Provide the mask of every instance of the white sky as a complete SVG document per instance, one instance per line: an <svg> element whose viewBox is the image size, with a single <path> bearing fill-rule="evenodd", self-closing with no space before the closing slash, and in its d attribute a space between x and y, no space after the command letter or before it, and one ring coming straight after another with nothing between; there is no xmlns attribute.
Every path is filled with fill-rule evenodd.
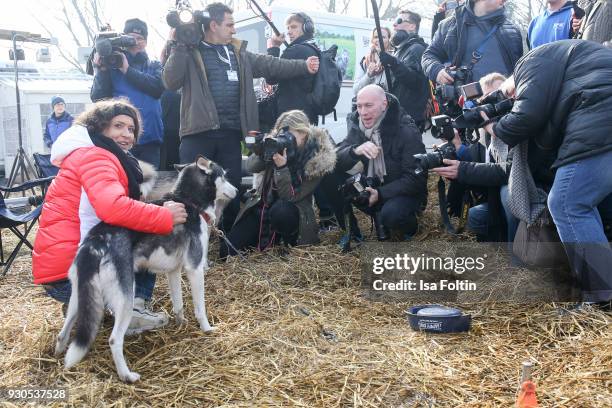
<svg viewBox="0 0 612 408"><path fill-rule="evenodd" d="M42 21L52 32L54 37L58 37L59 45L76 54L76 47L73 42L71 36L56 16L61 15L61 0L1 0L2 12L0 16L0 29L27 31L47 37L47 33L37 20ZM126 19L136 17L146 21L149 26L149 35L147 51L156 58L164 42L164 38L168 31L168 27L165 21L165 16L168 10L175 2L171 0L102 0L106 8L101 13L116 31L121 31ZM275 0L273 5L289 7L297 11L322 10L317 0ZM431 17L435 8L432 0L416 0L413 8L425 15ZM352 0L347 15L365 17L364 7L367 0ZM26 60L33 61L39 45L35 44L22 44L26 54ZM8 60L8 49L12 45L6 41L0 41L0 60ZM53 65L66 65L56 51L52 49ZM241 0L234 11L246 10L246 1ZM199 0L190 1L194 7L199 6ZM260 0L260 5L265 8L266 0Z"/></svg>

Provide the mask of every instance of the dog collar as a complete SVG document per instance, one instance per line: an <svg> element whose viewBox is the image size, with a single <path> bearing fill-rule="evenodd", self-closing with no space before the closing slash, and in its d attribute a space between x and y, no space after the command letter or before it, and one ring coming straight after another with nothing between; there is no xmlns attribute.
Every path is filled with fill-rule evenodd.
<svg viewBox="0 0 612 408"><path fill-rule="evenodd" d="M208 225L211 225L211 218L207 213L202 211L200 214Z"/></svg>
<svg viewBox="0 0 612 408"><path fill-rule="evenodd" d="M212 220L209 214L202 210L201 207L190 201L182 198L181 202L187 206L189 206L195 209L203 218L208 225L212 225L211 222Z"/></svg>

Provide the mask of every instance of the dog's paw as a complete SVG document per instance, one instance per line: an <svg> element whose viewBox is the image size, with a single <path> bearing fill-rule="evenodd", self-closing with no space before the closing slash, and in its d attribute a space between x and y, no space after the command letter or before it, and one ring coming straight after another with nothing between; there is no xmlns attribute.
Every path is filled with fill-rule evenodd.
<svg viewBox="0 0 612 408"><path fill-rule="evenodd" d="M133 372L128 371L126 374L119 374L120 379L125 382L129 383L133 383L139 380L140 380L140 374Z"/></svg>
<svg viewBox="0 0 612 408"><path fill-rule="evenodd" d="M63 342L62 344L59 339L56 343L55 349L54 353L55 357L60 357L65 351L67 346L67 342Z"/></svg>
<svg viewBox="0 0 612 408"><path fill-rule="evenodd" d="M55 349L55 357L59 357L60 356L65 352L68 345L68 336L66 336L62 337L60 334L57 339Z"/></svg>
<svg viewBox="0 0 612 408"><path fill-rule="evenodd" d="M175 320L177 325L179 326L183 326L187 324L188 322L188 321L184 316L182 313L175 315Z"/></svg>
<svg viewBox="0 0 612 408"><path fill-rule="evenodd" d="M200 326L201 330L205 332L213 332L217 330L217 328L213 326L212 326L207 322L203 323L201 323Z"/></svg>

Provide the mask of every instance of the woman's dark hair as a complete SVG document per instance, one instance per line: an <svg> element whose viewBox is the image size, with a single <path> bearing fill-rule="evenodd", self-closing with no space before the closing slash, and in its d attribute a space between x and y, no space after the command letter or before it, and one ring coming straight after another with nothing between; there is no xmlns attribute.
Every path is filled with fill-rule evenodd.
<svg viewBox="0 0 612 408"><path fill-rule="evenodd" d="M132 105L127 99L119 98L99 101L82 113L75 119L75 123L86 127L90 134L100 134L109 127L113 118L120 115L125 115L131 117L134 122L134 135L136 144L141 131L141 121L140 114L137 108Z"/></svg>

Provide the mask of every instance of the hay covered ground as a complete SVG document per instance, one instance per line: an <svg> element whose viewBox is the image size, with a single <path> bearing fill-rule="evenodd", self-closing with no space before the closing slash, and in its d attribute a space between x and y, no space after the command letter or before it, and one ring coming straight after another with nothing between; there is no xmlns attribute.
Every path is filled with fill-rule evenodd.
<svg viewBox="0 0 612 408"><path fill-rule="evenodd" d="M474 316L473 328L468 334L438 335L413 332L407 325L404 312L409 304L372 302L361 296L359 259L356 254L340 254L335 244L340 234L327 233L321 246L292 249L289 254L275 252L250 255L248 262L236 259L228 263L215 263L206 276L208 317L218 330L210 334L201 333L194 319L188 287L184 287L188 324L180 328L172 323L164 329L126 338L125 351L130 368L143 376L140 382L129 386L118 381L108 343L113 318L106 318L94 346L85 360L69 371L64 370L63 361L53 356L54 340L63 323L60 306L31 283L30 253L23 251L6 278L0 279L0 387L66 387L70 394L69 405L94 407L121 406L298 406L319 407L352 406L403 407L511 407L515 400L521 362L530 358L537 363L534 373L539 401L542 407L612 407L612 315L588 307L580 312L562 313L556 304L515 305L504 303L470 304L463 307ZM417 239L434 242L457 240L443 234L439 226L435 198L432 194ZM171 312L165 277L160 277L156 288L154 308ZM305 307L310 315L306 317L298 305ZM264 276L275 282L272 287Z"/></svg>

